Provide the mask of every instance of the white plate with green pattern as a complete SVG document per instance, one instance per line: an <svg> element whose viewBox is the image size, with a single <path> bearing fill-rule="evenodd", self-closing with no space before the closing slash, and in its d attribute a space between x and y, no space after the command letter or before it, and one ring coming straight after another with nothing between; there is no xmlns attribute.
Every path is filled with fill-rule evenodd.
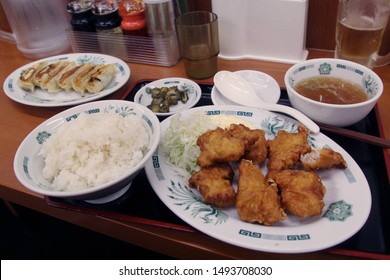
<svg viewBox="0 0 390 280"><path fill-rule="evenodd" d="M130 69L124 61L109 55L88 53L74 53L70 54L59 55L35 61L17 69L8 76L4 82L3 87L4 91L8 97L17 102L20 103L32 106L45 107L52 107L76 105L102 98L114 92L123 86L128 80L130 76ZM64 91L62 91L55 93L50 93L37 87L34 92L25 91L18 86L17 82L22 72L40 61L46 61L50 63L58 61L64 61L66 60L73 61L77 64L86 63L103 64L116 63L116 74L113 80L101 92L94 94L85 94L83 97L80 93L73 91L68 93Z"/></svg>
<svg viewBox="0 0 390 280"><path fill-rule="evenodd" d="M279 253L301 253L322 250L336 245L350 238L365 224L371 209L371 192L367 181L362 171L352 157L341 147L327 136L320 134L308 136L309 143L315 148L328 147L342 154L348 165L346 170L334 169L317 172L321 177L326 189L326 193L324 199L325 205L321 216L304 219L288 215L287 219L270 226L247 223L239 219L235 207L220 209L209 205L202 202L201 196L197 190L189 187L186 179L179 175L171 165L167 163L166 158L160 146L145 167L147 176L155 192L168 208L184 221L200 231L219 240L238 246L255 250ZM181 113L181 117L184 121L193 117L195 113L200 111L208 115L215 115L222 114L238 117L258 128L265 130L267 139L272 139L280 129L296 133L299 124L294 120L278 114L258 109L231 105L196 107ZM172 116L161 122L161 133L163 138L170 123ZM267 172L265 162L260 166L264 174Z"/></svg>

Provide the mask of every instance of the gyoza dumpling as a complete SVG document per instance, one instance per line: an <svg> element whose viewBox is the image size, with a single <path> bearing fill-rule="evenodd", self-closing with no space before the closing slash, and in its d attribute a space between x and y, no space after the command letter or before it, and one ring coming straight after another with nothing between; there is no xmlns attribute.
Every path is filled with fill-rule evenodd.
<svg viewBox="0 0 390 280"><path fill-rule="evenodd" d="M24 71L21 74L17 82L17 84L21 89L33 92L35 90L35 86L36 86L33 82L34 79L36 74L41 70L48 65L48 62L44 61L35 64Z"/></svg>
<svg viewBox="0 0 390 280"><path fill-rule="evenodd" d="M51 76L42 84L42 88L46 90L51 93L58 92L62 90L58 83L60 78L63 73L72 68L75 66L75 62L69 62L66 64L64 64L58 67L58 68L55 72L54 70Z"/></svg>
<svg viewBox="0 0 390 280"><path fill-rule="evenodd" d="M91 66L87 67L77 75L73 78L72 82L72 86L75 91L80 92L83 96L86 91L86 84L89 79L91 76L91 75L104 66L105 65L89 65Z"/></svg>
<svg viewBox="0 0 390 280"><path fill-rule="evenodd" d="M45 89L44 85L46 81L58 74L62 69L63 71L64 64L66 68L66 66L70 63L67 61L58 61L49 64L41 70L36 74L33 80L33 83L37 86L42 87L40 88Z"/></svg>
<svg viewBox="0 0 390 280"><path fill-rule="evenodd" d="M72 82L73 79L82 71L88 67L92 65L93 64L79 64L81 65L77 65L70 69L62 73L61 77L59 79L58 83L59 87L63 89L67 92L69 92L73 91Z"/></svg>
<svg viewBox="0 0 390 280"><path fill-rule="evenodd" d="M94 72L88 80L86 84L86 88L89 93L97 93L104 89L112 80L115 76L116 68L115 64L108 64L106 65Z"/></svg>

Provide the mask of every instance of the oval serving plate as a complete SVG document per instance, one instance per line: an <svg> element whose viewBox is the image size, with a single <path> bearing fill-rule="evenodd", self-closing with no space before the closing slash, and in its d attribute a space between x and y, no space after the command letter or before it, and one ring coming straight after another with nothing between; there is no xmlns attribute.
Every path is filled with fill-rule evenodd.
<svg viewBox="0 0 390 280"><path fill-rule="evenodd" d="M152 100L151 94L146 93L146 88L152 88L156 87L160 88L165 87L170 87L177 86L179 90L183 90L187 91L188 96L188 100L185 104L179 101L177 105L169 105L169 112L163 113L154 112L158 116L169 116L187 109L191 108L197 104L201 97L202 92L200 86L195 82L191 80L183 78L173 77L171 78L166 78L157 80L150 83L138 90L134 97L134 102L138 103L146 107L151 104Z"/></svg>
<svg viewBox="0 0 390 280"><path fill-rule="evenodd" d="M32 106L45 107L52 107L76 105L102 98L114 92L123 86L128 80L130 76L130 67L123 61L110 55L87 53L74 53L70 54L59 55L35 61L25 65L17 69L8 76L4 82L3 87L4 91L9 98L19 103ZM94 94L86 94L83 96L79 93L74 91L67 93L64 90L56 93L50 93L37 87L34 92L25 91L18 86L17 82L22 72L28 68L41 61L53 62L67 60L76 62L76 64L86 63L101 64L116 63L116 75L109 85L104 89L98 93Z"/></svg>
<svg viewBox="0 0 390 280"><path fill-rule="evenodd" d="M344 170L336 169L318 171L327 190L324 199L325 205L321 216L303 219L290 215L286 219L271 226L247 223L240 219L234 207L221 209L203 203L198 191L189 187L187 180L177 174L172 166L166 162L166 157L160 147L146 164L145 168L147 176L155 192L171 211L187 223L202 232L219 240L238 246L250 249L278 253L297 253L310 252L325 249L336 245L346 240L352 236L365 224L371 209L371 192L367 181L361 169L349 154L340 146L322 133L308 136L309 143L316 148L327 146L342 154L347 163L348 168ZM262 129L266 132L266 139L272 139L282 129L291 132L296 132L299 124L294 120L278 114L263 110L239 106L227 105L225 106L213 106L197 107L181 113L181 118L185 121L191 118L195 113L200 111L208 115L216 115L221 114L238 117L246 123L250 123L255 127ZM161 122L161 134L163 138L171 121L170 117ZM266 163L262 163L261 168L264 175L267 171ZM235 182L233 187L237 187Z"/></svg>

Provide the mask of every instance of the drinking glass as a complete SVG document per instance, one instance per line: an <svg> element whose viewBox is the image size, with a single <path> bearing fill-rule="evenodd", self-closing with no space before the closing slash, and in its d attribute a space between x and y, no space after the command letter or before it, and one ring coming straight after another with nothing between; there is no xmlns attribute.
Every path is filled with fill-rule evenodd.
<svg viewBox="0 0 390 280"><path fill-rule="evenodd" d="M390 53L379 57L378 52L381 46L383 34L386 27L390 12L390 0L339 0L336 28L336 44L335 57L338 58L353 61L371 68L385 65L390 63Z"/></svg>
<svg viewBox="0 0 390 280"><path fill-rule="evenodd" d="M67 0L57 0L53 1L41 0L0 0L2 6L9 25L12 32L0 30L0 40L11 42L16 44L18 50L22 52L25 57L32 59L36 59L69 52L72 50L65 30L70 21L69 16L66 10L66 6Z"/></svg>
<svg viewBox="0 0 390 280"><path fill-rule="evenodd" d="M180 54L184 61L186 73L189 77L196 79L204 79L212 76L218 71L217 58L219 51L218 17L215 13L204 11L196 11L183 14L175 19L175 23L177 34Z"/></svg>

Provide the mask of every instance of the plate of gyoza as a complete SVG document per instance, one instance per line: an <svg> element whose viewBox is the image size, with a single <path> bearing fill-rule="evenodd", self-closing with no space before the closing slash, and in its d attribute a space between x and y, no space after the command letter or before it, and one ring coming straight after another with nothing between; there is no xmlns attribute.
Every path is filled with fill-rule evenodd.
<svg viewBox="0 0 390 280"><path fill-rule="evenodd" d="M130 76L130 69L124 61L109 55L88 53L72 53L45 58L28 64L17 69L10 74L4 82L3 89L7 96L17 102L32 106L47 107L66 106L75 105L99 99L114 92L123 86L128 80Z"/></svg>
<svg viewBox="0 0 390 280"><path fill-rule="evenodd" d="M161 139L158 149L145 166L147 177L153 189L166 206L185 222L202 232L219 240L238 246L255 250L279 253L300 253L322 250L336 245L350 238L365 224L371 209L371 192L367 181L361 169L351 156L333 140L321 133L311 134L294 119L261 109L230 105L197 107L169 117L161 123Z"/></svg>

